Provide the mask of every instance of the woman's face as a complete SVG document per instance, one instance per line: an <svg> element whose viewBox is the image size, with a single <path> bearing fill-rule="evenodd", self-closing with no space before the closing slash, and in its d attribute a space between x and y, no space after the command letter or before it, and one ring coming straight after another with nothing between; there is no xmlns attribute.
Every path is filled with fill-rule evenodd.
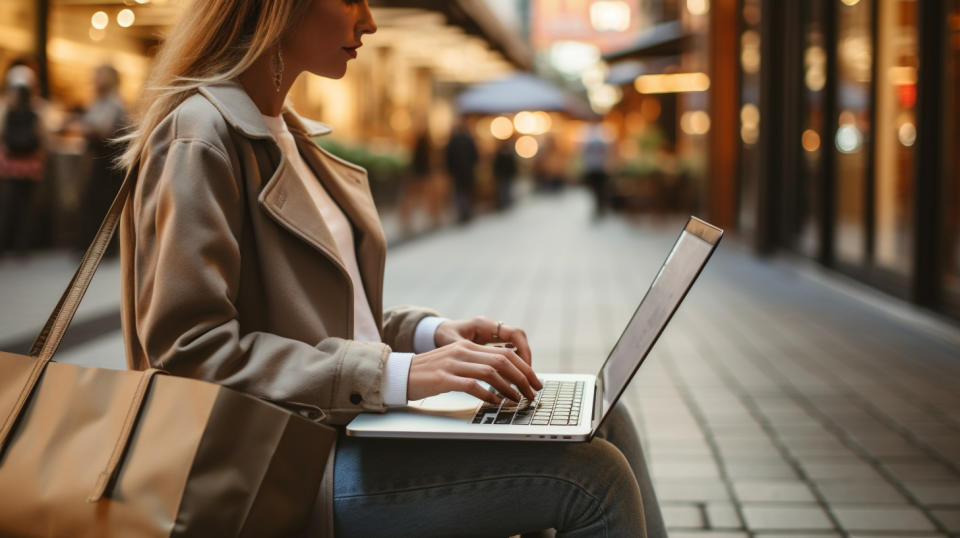
<svg viewBox="0 0 960 538"><path fill-rule="evenodd" d="M310 5L300 22L295 25L283 42L283 53L284 61L288 66L307 71L317 75L336 79L345 75L347 62L356 57L364 34L373 34L377 27L366 0L310 0Z"/></svg>

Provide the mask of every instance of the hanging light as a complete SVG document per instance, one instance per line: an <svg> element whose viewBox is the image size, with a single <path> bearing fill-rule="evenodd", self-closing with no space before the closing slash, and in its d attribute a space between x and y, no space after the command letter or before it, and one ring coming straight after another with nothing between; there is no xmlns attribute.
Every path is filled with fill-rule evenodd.
<svg viewBox="0 0 960 538"><path fill-rule="evenodd" d="M631 9L627 2L620 0L615 1L605 0L601 0L592 2L590 9L590 15L591 23L595 30L602 32L624 32L630 28L631 20Z"/></svg>
<svg viewBox="0 0 960 538"><path fill-rule="evenodd" d="M97 11L92 15L91 20L91 24L94 28L98 30L102 30L106 28L109 23L109 17L106 12L102 11Z"/></svg>
<svg viewBox="0 0 960 538"><path fill-rule="evenodd" d="M119 11L116 17L117 23L120 27L126 28L132 26L135 20L135 15L133 11L129 9L123 9Z"/></svg>

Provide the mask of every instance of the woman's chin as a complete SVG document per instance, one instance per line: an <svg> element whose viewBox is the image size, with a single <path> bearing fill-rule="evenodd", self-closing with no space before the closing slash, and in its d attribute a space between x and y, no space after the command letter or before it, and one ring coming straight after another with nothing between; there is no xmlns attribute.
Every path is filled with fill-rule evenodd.
<svg viewBox="0 0 960 538"><path fill-rule="evenodd" d="M315 75L331 79L340 79L345 76L347 69L347 65L345 61L342 65L334 66L325 66L319 69L311 69L310 72Z"/></svg>

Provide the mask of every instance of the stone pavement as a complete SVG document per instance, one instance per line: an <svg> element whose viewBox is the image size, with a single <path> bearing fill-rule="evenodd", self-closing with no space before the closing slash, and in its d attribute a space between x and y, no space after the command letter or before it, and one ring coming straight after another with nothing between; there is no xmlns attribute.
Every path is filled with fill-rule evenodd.
<svg viewBox="0 0 960 538"><path fill-rule="evenodd" d="M760 261L727 237L625 395L643 433L665 517L673 537L775 537L960 536L960 330L877 293L792 260ZM682 219L628 221L614 217L595 223L590 217L590 202L583 193L571 192L555 197L531 198L506 214L483 217L465 227L447 229L392 249L387 263L386 304L423 303L452 318L482 314L523 327L529 333L537 370L595 373L651 281L683 223ZM116 331L83 340L60 355L61 360L118 367L123 345ZM0 265L4 297L8 296L9 261ZM90 292L102 304L109 284Z"/></svg>

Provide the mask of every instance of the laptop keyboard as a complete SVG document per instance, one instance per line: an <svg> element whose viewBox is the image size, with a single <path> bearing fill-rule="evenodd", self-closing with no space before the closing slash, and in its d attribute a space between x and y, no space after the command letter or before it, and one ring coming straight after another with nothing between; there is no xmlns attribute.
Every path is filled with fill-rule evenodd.
<svg viewBox="0 0 960 538"><path fill-rule="evenodd" d="M549 380L544 383L544 388L538 394L532 403L525 397L517 404L504 399L498 404L484 403L473 418L472 424L493 424L569 426L577 425L579 421L584 385L584 381L563 381Z"/></svg>

